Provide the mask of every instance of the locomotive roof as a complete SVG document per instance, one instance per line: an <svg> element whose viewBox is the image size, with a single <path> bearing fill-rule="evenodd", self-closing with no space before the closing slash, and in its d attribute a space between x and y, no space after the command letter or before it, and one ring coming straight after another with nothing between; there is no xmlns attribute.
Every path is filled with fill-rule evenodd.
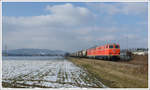
<svg viewBox="0 0 150 90"><path fill-rule="evenodd" d="M112 43L110 44L106 44L93 47L87 49L95 49L97 47L108 45L120 45L116 43Z"/></svg>
<svg viewBox="0 0 150 90"><path fill-rule="evenodd" d="M116 43L110 43L112 44L107 44L96 46L86 49L85 50L94 49L96 49L96 47L98 47L108 45L120 45ZM82 50L75 52L75 53L79 52L84 51L84 50Z"/></svg>

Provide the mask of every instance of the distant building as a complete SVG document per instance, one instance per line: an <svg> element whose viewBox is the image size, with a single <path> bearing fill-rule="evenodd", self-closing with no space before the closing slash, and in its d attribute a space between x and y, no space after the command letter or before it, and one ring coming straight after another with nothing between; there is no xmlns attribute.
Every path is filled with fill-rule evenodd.
<svg viewBox="0 0 150 90"><path fill-rule="evenodd" d="M148 53L148 49L142 48L137 48L136 50L132 51L132 54L137 55L147 55Z"/></svg>
<svg viewBox="0 0 150 90"><path fill-rule="evenodd" d="M132 54L137 55L147 55L148 53L148 51L144 51L138 50L140 51L136 51L132 52Z"/></svg>

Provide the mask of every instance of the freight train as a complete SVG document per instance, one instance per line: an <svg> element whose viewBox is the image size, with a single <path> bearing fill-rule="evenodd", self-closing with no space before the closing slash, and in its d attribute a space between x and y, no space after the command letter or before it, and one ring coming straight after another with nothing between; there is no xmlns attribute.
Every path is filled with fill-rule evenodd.
<svg viewBox="0 0 150 90"><path fill-rule="evenodd" d="M120 58L120 45L115 43L113 44L108 44L100 46L94 47L96 48L91 48L84 50L78 51L70 54L70 56L74 57L78 57L83 58L81 57L86 58L91 58L98 59L113 60L119 60Z"/></svg>

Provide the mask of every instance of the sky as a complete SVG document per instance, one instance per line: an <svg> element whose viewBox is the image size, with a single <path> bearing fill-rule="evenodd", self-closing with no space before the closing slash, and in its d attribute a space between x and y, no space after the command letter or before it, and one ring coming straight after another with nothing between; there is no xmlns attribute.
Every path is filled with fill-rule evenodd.
<svg viewBox="0 0 150 90"><path fill-rule="evenodd" d="M14 2L3 2L2 10L3 10L2 14L3 16L2 25L3 32L2 30L3 38L3 50L6 44L8 49L31 48L45 49L56 50L62 50L71 52L86 49L92 47L96 45L102 45L108 43L119 43L121 48L148 48L148 3L142 3L104 3L100 2L94 3L89 2L84 3L80 3L58 2L22 2L18 3Z"/></svg>

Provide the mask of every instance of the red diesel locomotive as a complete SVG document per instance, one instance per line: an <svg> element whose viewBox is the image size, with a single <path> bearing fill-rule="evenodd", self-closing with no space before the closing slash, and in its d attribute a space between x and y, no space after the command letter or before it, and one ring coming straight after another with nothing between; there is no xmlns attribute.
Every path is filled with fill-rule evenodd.
<svg viewBox="0 0 150 90"><path fill-rule="evenodd" d="M76 57L84 57L88 58L103 59L111 60L116 59L114 60L120 59L120 45L118 44L113 43L115 44L108 44L100 46L94 47L96 48L92 48L85 50L79 51L71 54L71 56Z"/></svg>
<svg viewBox="0 0 150 90"><path fill-rule="evenodd" d="M118 44L107 44L102 46L98 46L95 48L85 50L87 51L87 55L86 56L90 58L106 59L110 60L111 59L119 59L120 57L120 45Z"/></svg>

